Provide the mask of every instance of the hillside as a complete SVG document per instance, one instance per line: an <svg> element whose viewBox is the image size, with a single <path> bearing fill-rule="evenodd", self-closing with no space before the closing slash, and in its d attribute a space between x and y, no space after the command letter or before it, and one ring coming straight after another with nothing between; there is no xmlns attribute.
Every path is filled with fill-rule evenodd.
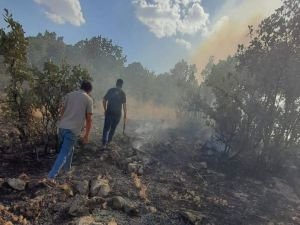
<svg viewBox="0 0 300 225"><path fill-rule="evenodd" d="M188 135L169 121L130 121L126 136L119 133L114 144L109 150L101 151L99 147L100 141L100 133L98 128L103 118L98 114L91 144L84 146L77 146L72 172L59 177L55 186L51 186L43 181L55 157L40 156L40 160L36 161L33 155L27 155L17 159L8 157L0 161L1 168L0 211L2 224L59 224L63 225L72 224L84 225L101 224L139 225L162 224L220 224L224 225L253 224L269 225L274 224L300 224L300 200L297 194L297 188L291 184L292 180L269 176L245 176L242 166L225 166L216 161L216 156L201 143L197 137L199 133ZM19 189L9 182L9 178L16 178L20 180Z"/></svg>

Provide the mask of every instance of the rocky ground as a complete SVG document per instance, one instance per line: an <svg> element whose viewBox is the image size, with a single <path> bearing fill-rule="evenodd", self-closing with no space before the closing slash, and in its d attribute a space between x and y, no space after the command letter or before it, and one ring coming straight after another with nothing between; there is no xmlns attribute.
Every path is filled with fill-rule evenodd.
<svg viewBox="0 0 300 225"><path fill-rule="evenodd" d="M0 158L0 224L11 225L29 224L44 225L56 224L61 225L99 225L103 224L116 225L174 225L194 224L215 225L276 225L300 224L300 201L296 187L292 185L285 179L272 176L264 176L259 179L249 176L245 176L238 167L222 166L216 161L212 152L206 150L200 141L198 133L188 134L181 129L170 127L166 121L149 122L141 121L136 122L130 121L126 135L118 134L109 149L100 151L100 130L96 128L93 132L91 144L84 146L77 146L72 171L57 178L57 184L52 186L43 181L53 162L55 155L40 156L38 162L33 154L18 158L14 158L7 156Z"/></svg>

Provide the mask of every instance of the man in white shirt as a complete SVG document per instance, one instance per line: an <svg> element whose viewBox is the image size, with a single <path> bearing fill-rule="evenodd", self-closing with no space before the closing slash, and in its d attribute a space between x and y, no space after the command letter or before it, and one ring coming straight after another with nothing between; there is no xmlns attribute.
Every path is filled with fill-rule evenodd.
<svg viewBox="0 0 300 225"><path fill-rule="evenodd" d="M70 170L73 156L74 148L77 138L80 134L85 124L86 124L85 133L83 137L83 142L88 143L89 139L89 135L92 125L93 104L93 100L89 95L92 90L92 84L88 81L83 81L80 90L75 91L68 93L65 97L62 108L61 114L61 118L58 124L59 132L59 139L60 151L52 168L48 175L48 179L54 179L62 169L66 172Z"/></svg>

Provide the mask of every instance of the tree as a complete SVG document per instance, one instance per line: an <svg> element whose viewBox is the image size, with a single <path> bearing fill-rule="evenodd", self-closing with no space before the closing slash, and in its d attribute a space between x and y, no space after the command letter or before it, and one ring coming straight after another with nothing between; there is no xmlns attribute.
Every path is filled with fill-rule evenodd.
<svg viewBox="0 0 300 225"><path fill-rule="evenodd" d="M206 80L200 89L209 88L212 92L214 100L208 101L200 95L201 91L197 91L199 98L191 97L188 106L192 107L198 104L198 110L204 111L209 116L215 131L215 138L224 145L224 156L231 159L238 157L246 160L242 162L251 162L272 170L280 168L285 161L295 156L300 143L300 91L298 87L300 80L299 52L300 46L299 36L300 32L300 1L286 0L283 5L270 16L262 21L257 30L250 26L250 32L251 40L248 46L239 45L236 55L209 67L210 72L204 71Z"/></svg>
<svg viewBox="0 0 300 225"><path fill-rule="evenodd" d="M21 135L21 139L26 140L30 133L30 128L32 108L32 104L30 100L31 93L30 91L30 87L32 80L32 75L27 67L27 60L26 53L28 42L24 35L23 29L21 25L13 19L12 15L5 8L4 20L7 24L8 31L0 28L0 53L4 58L4 63L7 68L7 74L9 74L9 83L6 89L7 97L7 106L5 110L7 117L19 130Z"/></svg>

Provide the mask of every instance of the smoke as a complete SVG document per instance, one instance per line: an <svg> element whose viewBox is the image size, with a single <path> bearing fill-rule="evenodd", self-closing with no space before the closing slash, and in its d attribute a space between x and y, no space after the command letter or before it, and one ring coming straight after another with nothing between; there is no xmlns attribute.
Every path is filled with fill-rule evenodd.
<svg viewBox="0 0 300 225"><path fill-rule="evenodd" d="M224 59L236 52L238 44L247 44L249 41L249 35L248 25L256 26L265 18L273 13L275 9L279 8L281 5L281 0L231 0L225 4L216 18L218 18L199 46L192 58L192 63L196 64L200 72L207 64L210 56L214 56L215 60Z"/></svg>

